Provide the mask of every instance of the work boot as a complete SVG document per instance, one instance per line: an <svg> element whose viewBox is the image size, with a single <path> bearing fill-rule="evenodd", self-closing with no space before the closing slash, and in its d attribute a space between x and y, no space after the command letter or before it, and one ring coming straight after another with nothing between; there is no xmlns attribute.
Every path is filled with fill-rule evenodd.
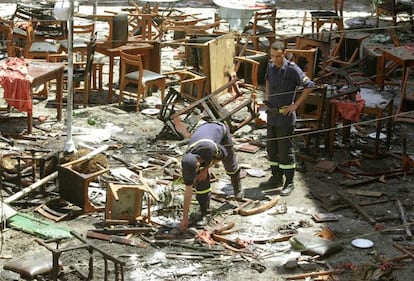
<svg viewBox="0 0 414 281"><path fill-rule="evenodd" d="M200 212L202 217L206 216L208 213L210 202L210 192L203 194L196 194L196 200L198 201L200 208Z"/></svg>
<svg viewBox="0 0 414 281"><path fill-rule="evenodd" d="M210 221L211 219L211 215L209 214L202 216L199 221L196 222L196 226L199 227L206 227Z"/></svg>
<svg viewBox="0 0 414 281"><path fill-rule="evenodd" d="M259 188L264 189L274 189L279 187L282 186L283 182L283 173L281 169L277 166L271 166L272 174L272 175L269 180L260 183Z"/></svg>
<svg viewBox="0 0 414 281"><path fill-rule="evenodd" d="M244 197L244 191L242 185L241 187L240 175L240 171L238 171L238 172L232 175L231 176L231 182L233 189L234 193L234 197L237 199L243 199Z"/></svg>
<svg viewBox="0 0 414 281"><path fill-rule="evenodd" d="M282 190L281 189L280 195L283 196L288 196L293 191L294 187L293 180L295 169L288 169L284 171L284 172L286 180Z"/></svg>

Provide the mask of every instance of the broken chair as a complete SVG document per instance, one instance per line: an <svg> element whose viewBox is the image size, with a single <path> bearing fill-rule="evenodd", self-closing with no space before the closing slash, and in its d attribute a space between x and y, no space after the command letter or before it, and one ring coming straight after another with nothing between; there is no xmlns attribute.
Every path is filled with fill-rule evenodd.
<svg viewBox="0 0 414 281"><path fill-rule="evenodd" d="M297 114L296 126L294 131L295 135L299 136L303 136L305 141L305 149L308 150L310 149L310 145L311 137L315 137L315 150L319 149L319 137L326 124L325 116L325 112L326 96L327 91L326 87L318 87L313 89L306 99L301 103L296 112ZM297 99L300 95L300 91L296 96Z"/></svg>
<svg viewBox="0 0 414 281"><path fill-rule="evenodd" d="M202 119L213 121L224 122L229 126L231 133L236 131L254 119L256 115L254 103L255 99L254 91L250 91L247 89L240 90L238 80L239 79L235 78L210 94L182 108L177 110L175 102L179 94L174 88L170 88L159 114L159 119L164 121L165 125L159 136L166 135L168 131L172 131L172 133L180 138L186 138L190 136L197 124ZM229 91L231 88L231 94Z"/></svg>
<svg viewBox="0 0 414 281"><path fill-rule="evenodd" d="M325 10L311 11L312 33L313 34L317 33L317 38L321 38L320 29L325 24L330 24L329 32L332 32L334 23L337 27L338 31L344 31L343 12L344 0L334 0L333 2L334 6L334 10Z"/></svg>
<svg viewBox="0 0 414 281"><path fill-rule="evenodd" d="M140 101L146 97L150 87L155 86L159 88L161 92L161 101L165 100L164 99L164 95L166 82L166 75L161 74L144 68L141 54L130 54L125 52L121 50L120 53L121 62L120 85L119 95L118 100L119 104L123 103L123 97L126 96L136 98L137 101L136 106L136 110L139 111ZM137 89L135 93L125 91L127 84L132 84L136 85Z"/></svg>
<svg viewBox="0 0 414 281"><path fill-rule="evenodd" d="M81 158L58 166L59 192L62 198L74 204L82 209L84 213L104 210L104 206L97 206L89 200L89 187L92 181L96 180L98 176L99 176L109 171L109 169L103 167L96 171L87 173L80 172L80 165L88 159Z"/></svg>
<svg viewBox="0 0 414 281"><path fill-rule="evenodd" d="M151 198L160 201L157 195L146 183L141 176L141 184L135 184L108 183L107 196L105 212L105 221L107 224L118 223L128 223L133 224L139 221L145 221L150 222L151 218L150 212L151 204ZM142 216L143 199L145 194L149 194L146 196L147 208L147 217Z"/></svg>
<svg viewBox="0 0 414 281"><path fill-rule="evenodd" d="M248 39L251 41L254 50L259 51L267 51L272 43L275 39L276 33L276 21L277 7L272 7L274 8L261 10L255 12L253 18L253 22L249 23L244 29L242 33L248 35Z"/></svg>
<svg viewBox="0 0 414 281"><path fill-rule="evenodd" d="M184 70L179 70L163 73L166 76L172 81L170 84L174 84L179 83L179 92L182 98L191 101L195 101L200 99L205 96L205 86L207 77L203 75L191 70L183 69Z"/></svg>

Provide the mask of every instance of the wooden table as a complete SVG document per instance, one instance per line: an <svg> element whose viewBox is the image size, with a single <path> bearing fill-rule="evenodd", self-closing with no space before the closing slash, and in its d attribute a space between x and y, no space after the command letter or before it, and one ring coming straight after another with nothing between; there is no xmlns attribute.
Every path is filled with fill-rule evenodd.
<svg viewBox="0 0 414 281"><path fill-rule="evenodd" d="M95 51L105 55L109 57L109 74L108 97L108 103L112 103L113 95L114 89L113 91L114 75L114 64L115 58L120 56L120 51L126 51L129 53L134 53L142 55L149 59L144 59L144 69L150 69L150 64L151 50L154 48L152 44L148 43L130 43L116 47L109 47L103 42L97 42Z"/></svg>
<svg viewBox="0 0 414 281"><path fill-rule="evenodd" d="M41 60L26 60L29 62L28 69L28 74L30 77L30 96L26 97L26 100L30 100L32 103L33 94L32 90L36 87L40 86L52 80L56 80L56 100L57 120L60 121L62 120L63 85L64 65L63 63L58 63L48 62ZM28 115L28 119L27 123L28 127L28 134L32 133L33 121L33 110L29 110L27 113Z"/></svg>
<svg viewBox="0 0 414 281"><path fill-rule="evenodd" d="M375 139L374 148L372 156L377 159L378 153L383 119L386 117L386 149L389 150L392 133L392 119L391 117L393 113L393 99L392 95L386 92L378 92L374 90L366 88L361 88L359 93L365 102L365 104L362 110L361 114L373 115L376 119L375 123L376 123ZM332 158L334 150L335 134L335 130L337 119L337 105L333 103L329 103L331 108L329 116L330 120L330 130L328 138L328 152L330 157ZM342 137L344 142L348 139L350 132L350 126L351 122L348 120L343 120L344 127L342 131Z"/></svg>
<svg viewBox="0 0 414 281"><path fill-rule="evenodd" d="M400 101L397 112L397 116L394 120L399 121L414 122L414 114L402 114L406 110L405 106L407 102L414 103L414 95L407 95L407 87L409 72L409 68L414 66L414 46L410 45L405 45L407 46L403 46L388 48L381 49L382 53L381 72L379 81L380 83L380 87L383 88L384 86L384 80L386 72L386 61L392 61L402 66L401 90Z"/></svg>

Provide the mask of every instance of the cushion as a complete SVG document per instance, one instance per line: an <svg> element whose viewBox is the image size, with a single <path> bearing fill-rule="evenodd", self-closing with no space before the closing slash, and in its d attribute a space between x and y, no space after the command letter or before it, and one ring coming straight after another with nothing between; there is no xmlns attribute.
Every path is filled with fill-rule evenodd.
<svg viewBox="0 0 414 281"><path fill-rule="evenodd" d="M40 52L45 53L58 53L59 51L59 46L45 41L46 42L33 42L30 48L30 53L36 53Z"/></svg>
<svg viewBox="0 0 414 281"><path fill-rule="evenodd" d="M51 252L39 252L34 254L30 255L23 256L17 259L8 262L4 264L3 269L12 271L18 273L23 276L32 278L37 275L48 273L53 271L53 260ZM60 260L58 265L61 266Z"/></svg>

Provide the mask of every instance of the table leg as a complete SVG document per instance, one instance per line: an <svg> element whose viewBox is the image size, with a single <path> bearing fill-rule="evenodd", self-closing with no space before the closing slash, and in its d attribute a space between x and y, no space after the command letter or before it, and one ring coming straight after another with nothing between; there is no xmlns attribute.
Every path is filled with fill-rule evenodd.
<svg viewBox="0 0 414 281"><path fill-rule="evenodd" d="M109 70L109 77L108 94L108 103L112 103L113 97L113 79L114 61L114 57L112 56L110 56Z"/></svg>
<svg viewBox="0 0 414 281"><path fill-rule="evenodd" d="M56 103L57 116L57 120L60 121L62 120L62 113L63 95L63 79L64 73L63 68L59 73L56 79L56 99L57 105Z"/></svg>
<svg viewBox="0 0 414 281"><path fill-rule="evenodd" d="M389 104L388 107L387 117L386 130L387 137L386 142L386 150L389 150L391 141L392 133L392 124L393 106L393 99L391 99Z"/></svg>
<svg viewBox="0 0 414 281"><path fill-rule="evenodd" d="M329 140L328 149L329 157L331 158L333 157L334 149L335 136L336 124L336 105L333 103L331 103L330 108L330 123Z"/></svg>
<svg viewBox="0 0 414 281"><path fill-rule="evenodd" d="M374 158L376 158L378 154L379 145L380 139L381 130L382 126L382 122L381 119L383 115L381 111L381 114L376 115L377 120L376 123L376 135L375 139L374 154Z"/></svg>

